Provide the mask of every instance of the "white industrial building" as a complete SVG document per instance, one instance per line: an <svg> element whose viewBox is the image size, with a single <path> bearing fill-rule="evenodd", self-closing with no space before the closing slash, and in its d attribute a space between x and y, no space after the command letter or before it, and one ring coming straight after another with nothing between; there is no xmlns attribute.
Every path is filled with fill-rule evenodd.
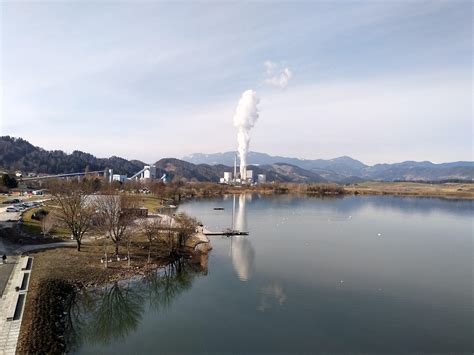
<svg viewBox="0 0 474 355"><path fill-rule="evenodd" d="M143 169L139 171L129 178L125 175L117 174L113 174L113 169L106 169L105 175L109 182L115 181L124 182L128 180L152 180L156 179L156 165L145 165ZM166 173L159 179L166 183Z"/></svg>
<svg viewBox="0 0 474 355"><path fill-rule="evenodd" d="M128 179L126 175L114 174L112 176L112 181L118 181L122 183L124 182Z"/></svg>
<svg viewBox="0 0 474 355"><path fill-rule="evenodd" d="M245 179L247 183L253 183L253 171L251 170L246 170L246 175Z"/></svg>
<svg viewBox="0 0 474 355"><path fill-rule="evenodd" d="M262 184L266 183L266 175L264 174L258 174L257 178L257 182L258 184Z"/></svg>
<svg viewBox="0 0 474 355"><path fill-rule="evenodd" d="M140 180L147 179L155 179L156 177L156 166L152 165L145 165L143 169L138 172L131 177L129 178L132 179Z"/></svg>
<svg viewBox="0 0 474 355"><path fill-rule="evenodd" d="M232 172L224 172L224 178L223 176L224 183L228 183L232 182L232 178L233 178Z"/></svg>

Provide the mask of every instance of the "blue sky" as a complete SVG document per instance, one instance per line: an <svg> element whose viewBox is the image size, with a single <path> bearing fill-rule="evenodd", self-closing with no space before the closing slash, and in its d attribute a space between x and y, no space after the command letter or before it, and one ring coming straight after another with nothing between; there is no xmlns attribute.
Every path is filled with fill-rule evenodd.
<svg viewBox="0 0 474 355"><path fill-rule="evenodd" d="M346 154L368 163L420 160L445 161L472 160L472 5L470 1L395 1L205 2L98 1L10 2L0 3L1 67L1 135L20 136L46 149L81 150L100 156L116 155L153 162L162 157L177 157L196 152L210 153L236 149L236 131L232 123L233 112L243 91L253 88L260 97L260 117L251 134L250 150L304 158L331 158ZM275 76L288 67L292 75L285 89L268 85L264 61L276 63Z"/></svg>

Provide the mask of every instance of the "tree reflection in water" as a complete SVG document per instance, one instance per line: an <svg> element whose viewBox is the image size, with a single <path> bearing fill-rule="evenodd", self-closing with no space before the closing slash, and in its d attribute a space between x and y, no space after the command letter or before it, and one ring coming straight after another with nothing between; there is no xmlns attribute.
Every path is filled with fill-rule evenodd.
<svg viewBox="0 0 474 355"><path fill-rule="evenodd" d="M98 303L97 301L91 311L91 317L89 325L87 328L88 332L87 337L91 342L97 343L108 344L114 339L119 339L124 337L138 326L143 310L143 298L128 282L124 287L117 282L103 292Z"/></svg>
<svg viewBox="0 0 474 355"><path fill-rule="evenodd" d="M147 300L150 308L156 311L164 310L170 306L174 298L186 290L190 289L195 276L205 274L207 270L203 270L202 263L189 263L181 259L179 259L163 268L149 274L141 281L116 282L99 291L82 292L69 304L67 315L69 348L74 348L84 342L106 345L115 340L124 338L138 327L145 309Z"/></svg>
<svg viewBox="0 0 474 355"><path fill-rule="evenodd" d="M191 288L194 278L198 275L207 273L207 269L203 269L201 264L191 264L180 259L170 264L164 268L148 275L144 280L145 288L148 292L149 307L157 311L168 308L171 304L173 299L182 292Z"/></svg>

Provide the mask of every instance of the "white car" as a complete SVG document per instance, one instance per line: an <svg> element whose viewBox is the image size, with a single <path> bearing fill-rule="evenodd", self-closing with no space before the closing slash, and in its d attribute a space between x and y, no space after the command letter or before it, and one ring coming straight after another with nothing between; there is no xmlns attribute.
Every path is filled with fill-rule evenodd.
<svg viewBox="0 0 474 355"><path fill-rule="evenodd" d="M19 212L19 209L15 208L17 207L9 206L11 207L7 207L6 212Z"/></svg>

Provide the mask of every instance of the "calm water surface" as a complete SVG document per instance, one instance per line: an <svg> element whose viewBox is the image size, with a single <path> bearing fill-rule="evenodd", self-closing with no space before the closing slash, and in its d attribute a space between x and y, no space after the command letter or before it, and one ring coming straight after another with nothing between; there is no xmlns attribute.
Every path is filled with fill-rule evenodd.
<svg viewBox="0 0 474 355"><path fill-rule="evenodd" d="M288 196L261 197L257 195L236 196L234 218L232 196L221 199L186 202L179 209L199 218L210 230L220 230L231 226L251 232L248 237L211 237L213 248L207 264L197 265L175 264L144 280L125 282L102 291L81 296L71 318L79 354L190 353L253 353L270 352L293 353L410 353L473 353L473 263L472 254L474 205L472 201L446 200L427 198L373 197L349 197L338 199L323 199ZM225 207L224 211L212 210L216 206Z"/></svg>

